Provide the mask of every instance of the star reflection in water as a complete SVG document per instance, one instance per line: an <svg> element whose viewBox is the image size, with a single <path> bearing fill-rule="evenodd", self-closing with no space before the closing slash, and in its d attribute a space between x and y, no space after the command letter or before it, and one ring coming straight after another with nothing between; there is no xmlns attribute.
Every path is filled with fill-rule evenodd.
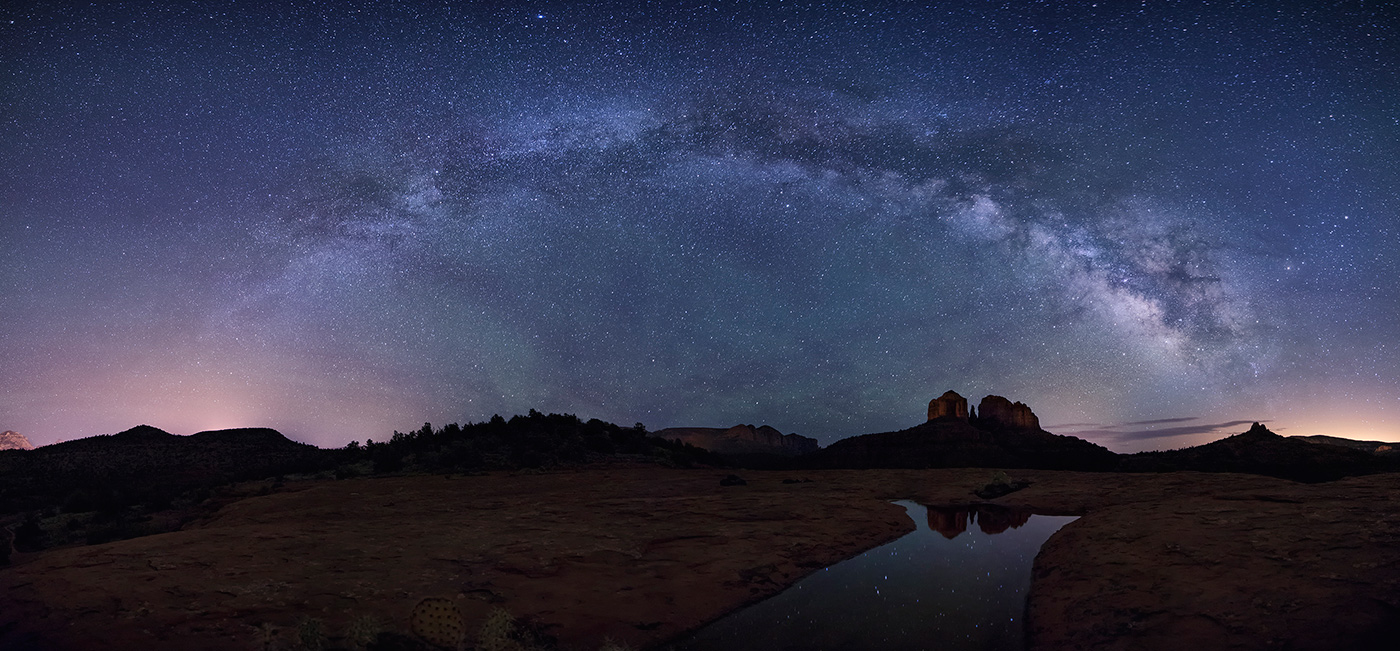
<svg viewBox="0 0 1400 651"><path fill-rule="evenodd" d="M818 571L771 598L717 620L674 646L683 651L803 650L1020 649L1024 647L1023 618L1032 562L1044 540L1075 517L1036 515L1027 510L990 505L927 508L909 501L897 501L916 523L916 531L897 540Z"/></svg>

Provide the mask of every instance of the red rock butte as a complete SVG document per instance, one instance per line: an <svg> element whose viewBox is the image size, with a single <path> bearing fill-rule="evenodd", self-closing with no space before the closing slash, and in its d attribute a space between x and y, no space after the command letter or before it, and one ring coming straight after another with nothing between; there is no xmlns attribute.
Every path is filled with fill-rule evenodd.
<svg viewBox="0 0 1400 651"><path fill-rule="evenodd" d="M1040 429L1038 418L1026 404L1019 402L1013 403L1004 397L993 395L988 395L980 402L976 412L981 420L998 423L1002 425L1016 428L1036 430Z"/></svg>
<svg viewBox="0 0 1400 651"><path fill-rule="evenodd" d="M991 395L984 397L975 409L969 409L967 400L955 391L950 390L929 403L928 412L928 421L943 418L950 418L967 421L970 416L985 422L1013 428L1035 430L1040 430L1038 418L1028 406L1021 402L1013 402L1001 396Z"/></svg>
<svg viewBox="0 0 1400 651"><path fill-rule="evenodd" d="M32 445L23 435L14 431L8 430L0 433L0 450L18 449L21 450L29 450L34 449Z"/></svg>
<svg viewBox="0 0 1400 651"><path fill-rule="evenodd" d="M928 421L948 417L967 420L969 417L967 400L954 391L950 390L939 397L931 401L928 408Z"/></svg>

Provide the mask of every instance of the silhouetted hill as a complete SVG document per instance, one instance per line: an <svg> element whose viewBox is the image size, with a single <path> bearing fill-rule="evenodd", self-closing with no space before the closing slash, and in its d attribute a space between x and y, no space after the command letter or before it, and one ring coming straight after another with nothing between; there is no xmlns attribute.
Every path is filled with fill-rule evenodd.
<svg viewBox="0 0 1400 651"><path fill-rule="evenodd" d="M462 424L453 423L438 429L427 423L417 431L395 432L387 442L367 442L363 447L355 443L337 452L339 461L337 473L343 475L368 471L372 465L373 472L417 471L422 472L462 472L488 470L559 467L619 458L689 467L696 462L714 464L723 463L723 458L711 452L682 443L652 436L640 422L629 428L595 419L584 421L571 414L544 414L531 409L529 414L514 416L508 420L496 415L487 422Z"/></svg>
<svg viewBox="0 0 1400 651"><path fill-rule="evenodd" d="M88 437L23 451L0 452L0 514L68 503L70 509L94 504L114 508L140 503L166 503L185 491L237 481L312 470L323 465L326 451L290 440L271 429L248 429L207 432L192 436L177 436L143 424L117 434Z"/></svg>
<svg viewBox="0 0 1400 651"><path fill-rule="evenodd" d="M1128 472L1190 470L1208 472L1233 472L1258 474L1305 482L1329 481L1348 476L1400 470L1400 464L1394 459L1347 447L1277 435L1258 423L1254 423L1249 431L1203 445L1168 451L1142 452L1122 457L1118 470Z"/></svg>
<svg viewBox="0 0 1400 651"><path fill-rule="evenodd" d="M272 429L241 429L205 432L191 436L176 436L154 427L141 425L119 433L78 439L0 457L0 479L6 490L22 486L32 489L54 483L121 481L134 478L153 484L200 482L211 480L219 482L293 472L314 467L321 461L322 451L313 446L292 441Z"/></svg>
<svg viewBox="0 0 1400 651"><path fill-rule="evenodd" d="M1358 440L1322 435L1311 435L1307 436L1293 436L1288 438L1314 443L1326 444L1358 450L1379 455L1400 455L1400 444L1381 441Z"/></svg>
<svg viewBox="0 0 1400 651"><path fill-rule="evenodd" d="M34 449L0 451L0 524L16 531L16 546L24 551L79 542L96 543L172 530L248 490L277 490L281 481L265 482L261 487L233 486L237 482L294 475L337 478L390 473L451 472L554 467L617 460L678 466L726 463L722 457L684 444L652 437L640 423L630 429L595 419L585 422L572 415L544 414L531 410L530 415L436 428L427 424L415 432L396 432L385 442L352 443L344 448L328 450L291 441L277 431L264 428L229 429L176 436L145 424L116 434L90 437Z"/></svg>
<svg viewBox="0 0 1400 651"><path fill-rule="evenodd" d="M292 441L272 429L238 429L177 436L143 424L117 434L94 436L32 449L0 451L0 525L24 520L14 528L17 548L26 551L78 542L96 543L171 530L193 516L216 490L236 482L318 470L330 463L332 452Z"/></svg>
<svg viewBox="0 0 1400 651"><path fill-rule="evenodd" d="M792 456L815 452L820 446L815 439L795 434L783 434L775 428L765 425L756 428L752 425L739 424L729 428L685 427L667 428L657 431L654 435L660 438L681 442L722 454L771 454Z"/></svg>
<svg viewBox="0 0 1400 651"><path fill-rule="evenodd" d="M283 445L290 440L274 429L268 428L234 428L230 429L202 431L188 437L193 440L211 444L244 445Z"/></svg>
<svg viewBox="0 0 1400 651"><path fill-rule="evenodd" d="M1074 470L1110 470L1117 464L1117 455L1103 447L1076 437L1057 435L1042 430L1007 426L1000 423L944 415L904 430L856 436L838 441L802 459L814 467L831 468L931 468L964 467L1019 468Z"/></svg>

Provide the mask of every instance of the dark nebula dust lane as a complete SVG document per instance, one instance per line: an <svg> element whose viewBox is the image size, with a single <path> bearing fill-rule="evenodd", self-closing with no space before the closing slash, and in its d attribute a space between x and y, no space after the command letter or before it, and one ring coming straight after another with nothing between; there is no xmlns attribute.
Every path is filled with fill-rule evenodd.
<svg viewBox="0 0 1400 651"><path fill-rule="evenodd" d="M539 409L656 427L766 424L823 441L917 423L928 400L950 388L975 397L995 392L1030 404L1048 427L1128 451L1195 444L1261 419L1277 432L1400 440L1400 9L1380 3L1105 3L1069 6L1017 3L573 3L449 6L445 3L104 3L93 8L20 1L0 8L0 372L0 424L40 444L150 424L181 434L216 427L267 426L326 447L395 431Z"/></svg>

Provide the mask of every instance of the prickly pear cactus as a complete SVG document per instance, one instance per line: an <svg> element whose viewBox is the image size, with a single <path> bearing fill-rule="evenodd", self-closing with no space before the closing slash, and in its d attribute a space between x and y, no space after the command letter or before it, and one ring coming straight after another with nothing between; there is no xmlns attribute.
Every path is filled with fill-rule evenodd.
<svg viewBox="0 0 1400 651"><path fill-rule="evenodd" d="M414 609L411 619L411 627L414 634L430 644L447 649L457 649L463 637L464 627L461 614L457 606L453 601L443 598L424 598Z"/></svg>

